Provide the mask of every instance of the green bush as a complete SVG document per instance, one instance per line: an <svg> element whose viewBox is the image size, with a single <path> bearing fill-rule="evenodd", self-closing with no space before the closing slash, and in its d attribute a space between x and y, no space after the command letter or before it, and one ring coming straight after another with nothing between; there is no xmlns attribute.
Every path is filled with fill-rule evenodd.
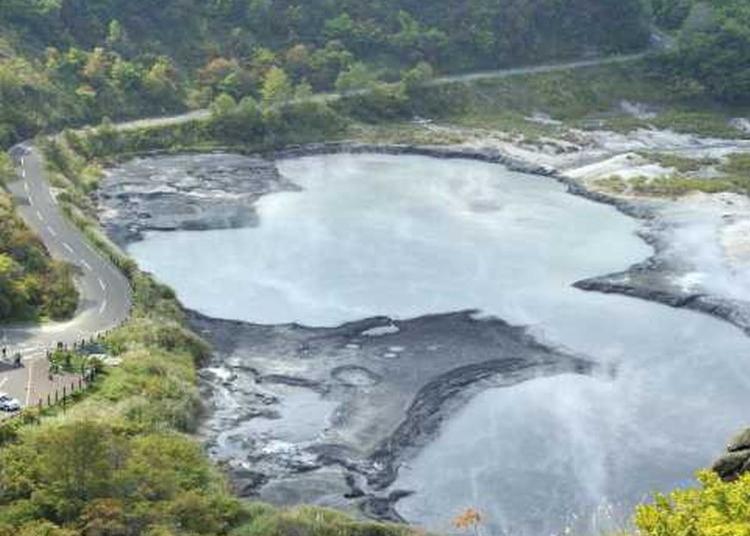
<svg viewBox="0 0 750 536"><path fill-rule="evenodd" d="M378 83L373 86L369 92L344 96L333 104L334 108L340 113L345 116L369 123L375 123L390 120L403 119L412 115L409 99L403 83L391 84Z"/></svg>
<svg viewBox="0 0 750 536"><path fill-rule="evenodd" d="M700 487L674 491L666 495L658 495L652 504L641 505L636 509L635 522L642 536L750 536L750 474L745 474L737 481L728 483L722 481L714 472L704 471L698 474Z"/></svg>
<svg viewBox="0 0 750 536"><path fill-rule="evenodd" d="M150 526L156 524L180 527L183 533L216 535L225 534L245 517L240 502L227 494L222 479L210 465L198 444L183 436L170 432L158 432L130 436L102 421L70 420L24 431L19 441L0 452L0 504L0 526L22 526L30 522L42 520L89 534L111 534L107 532L95 532L93 527L120 526L123 530L114 534L140 534Z"/></svg>
<svg viewBox="0 0 750 536"><path fill-rule="evenodd" d="M340 512L312 507L300 507L294 509L280 512L272 509L261 509L248 524L232 532L232 536L287 536L291 535L306 536L404 536L416 534L414 530L408 527L371 522L367 523L357 522Z"/></svg>

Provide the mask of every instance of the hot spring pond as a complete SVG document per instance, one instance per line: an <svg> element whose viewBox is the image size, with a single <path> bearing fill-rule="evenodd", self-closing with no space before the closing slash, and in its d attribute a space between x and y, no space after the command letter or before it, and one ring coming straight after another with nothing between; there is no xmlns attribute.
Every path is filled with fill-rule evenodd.
<svg viewBox="0 0 750 536"><path fill-rule="evenodd" d="M648 257L652 250L635 234L641 224L611 208L569 194L552 179L512 172L493 164L412 156L336 155L278 161L281 174L302 189L265 195L257 202L258 226L227 230L151 232L127 248L140 265L176 290L184 305L209 316L265 326L287 324L324 328L377 316L400 320L470 310L476 318L492 317L523 327L540 343L600 364L612 374L559 374L527 379L511 386L484 389L452 412L429 443L402 463L392 488L415 491L395 504L403 518L438 531L452 531L451 519L467 506L481 510L492 534L535 535L562 534L567 526L588 535L624 523L634 503L648 498L651 492L691 484L693 471L710 463L732 433L746 424L750 395L750 341L740 330L708 316L625 297L583 292L570 286L578 280L621 270ZM336 413L325 393L306 393L297 434L278 425L289 441L308 440L324 427L315 411ZM351 389L372 390L379 379L350 366L339 371ZM274 421L257 418L255 424L235 433L273 433ZM392 353L408 371L408 348L394 348ZM371 337L391 337L386 327Z"/></svg>

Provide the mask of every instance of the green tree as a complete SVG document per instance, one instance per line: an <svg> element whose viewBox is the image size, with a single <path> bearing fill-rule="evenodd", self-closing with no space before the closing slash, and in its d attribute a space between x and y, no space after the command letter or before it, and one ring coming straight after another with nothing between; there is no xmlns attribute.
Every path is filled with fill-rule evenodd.
<svg viewBox="0 0 750 536"><path fill-rule="evenodd" d="M167 57L159 57L154 63L148 71L143 82L144 88L147 95L157 110L166 112L167 111L179 109L182 104L182 95L177 78L177 72Z"/></svg>
<svg viewBox="0 0 750 536"><path fill-rule="evenodd" d="M420 62L414 67L404 72L401 79L408 93L412 93L431 80L434 76L434 70L430 64L426 62Z"/></svg>
<svg viewBox="0 0 750 536"><path fill-rule="evenodd" d="M379 77L377 72L374 71L362 62L357 62L349 66L347 70L340 73L336 81L335 86L336 90L340 92L344 92L361 89L371 88L377 81Z"/></svg>
<svg viewBox="0 0 750 536"><path fill-rule="evenodd" d="M303 44L297 44L287 50L284 57L284 65L285 71L289 72L293 79L300 80L307 78L309 76L311 68L311 56L308 47Z"/></svg>
<svg viewBox="0 0 750 536"><path fill-rule="evenodd" d="M667 69L681 76L694 79L704 86L709 93L727 102L750 102L750 5L739 0L728 0L710 7L706 4L696 4L680 37L678 49L667 57L664 64Z"/></svg>
<svg viewBox="0 0 750 536"><path fill-rule="evenodd" d="M311 73L310 80L313 86L318 89L332 88L340 72L348 68L354 61L354 55L344 47L342 43L338 41L329 41L323 49L318 49L311 55L310 62Z"/></svg>
<svg viewBox="0 0 750 536"><path fill-rule="evenodd" d="M273 66L266 74L261 90L262 103L266 107L268 107L282 103L292 98L294 94L293 88L287 74L281 68Z"/></svg>
<svg viewBox="0 0 750 536"><path fill-rule="evenodd" d="M84 509L80 517L80 523L82 526L82 531L85 536L128 536L133 532L129 526L124 504L121 500L110 498L96 499L89 502Z"/></svg>
<svg viewBox="0 0 750 536"><path fill-rule="evenodd" d="M235 109L237 105L236 102L232 96L225 93L222 93L215 98L210 107L210 112L214 118L221 118L229 116Z"/></svg>
<svg viewBox="0 0 750 536"><path fill-rule="evenodd" d="M233 142L243 141L250 142L257 141L262 137L264 130L262 115L257 102L251 97L244 97L238 105L230 96L224 94L219 96L212 106L212 125L214 134L221 139Z"/></svg>

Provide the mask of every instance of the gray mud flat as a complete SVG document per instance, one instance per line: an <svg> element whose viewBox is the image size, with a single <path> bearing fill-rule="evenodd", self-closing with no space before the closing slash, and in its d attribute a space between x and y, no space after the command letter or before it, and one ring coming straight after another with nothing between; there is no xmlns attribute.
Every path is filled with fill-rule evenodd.
<svg viewBox="0 0 750 536"><path fill-rule="evenodd" d="M264 326L236 321L216 320L191 312L191 325L215 346L213 361L203 370L202 377L210 411L204 432L211 455L226 464L241 495L255 495L274 502L291 503L304 500L342 507L358 507L376 518L399 519L391 506L405 492L385 490L394 482L399 466L435 435L444 419L481 388L513 385L537 377L568 373L591 374L592 363L539 344L523 330L496 319L475 319L471 311L394 321L387 318L372 318L332 328L309 328L297 325ZM320 493L321 481L326 492Z"/></svg>
<svg viewBox="0 0 750 536"><path fill-rule="evenodd" d="M201 230L246 227L258 224L253 204L263 195L275 192L295 190L295 186L280 176L274 163L263 158L220 153L215 154L160 156L136 159L118 166L116 175L109 175L102 180L97 194L102 222L108 235L120 245L140 240L144 231Z"/></svg>

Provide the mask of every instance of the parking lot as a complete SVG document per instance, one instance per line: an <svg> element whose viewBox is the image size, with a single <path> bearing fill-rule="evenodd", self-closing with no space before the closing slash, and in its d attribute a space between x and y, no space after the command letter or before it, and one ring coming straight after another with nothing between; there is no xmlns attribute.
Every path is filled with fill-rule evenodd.
<svg viewBox="0 0 750 536"><path fill-rule="evenodd" d="M49 403L55 403L55 392L60 399L64 391L69 394L72 390L77 388L81 376L76 374L59 374L49 377L49 363L44 355L36 355L24 359L20 368L14 368L11 364L0 363L0 392L18 400L22 407L37 406L40 402L45 406ZM15 414L11 412L0 412L0 419L7 419Z"/></svg>

